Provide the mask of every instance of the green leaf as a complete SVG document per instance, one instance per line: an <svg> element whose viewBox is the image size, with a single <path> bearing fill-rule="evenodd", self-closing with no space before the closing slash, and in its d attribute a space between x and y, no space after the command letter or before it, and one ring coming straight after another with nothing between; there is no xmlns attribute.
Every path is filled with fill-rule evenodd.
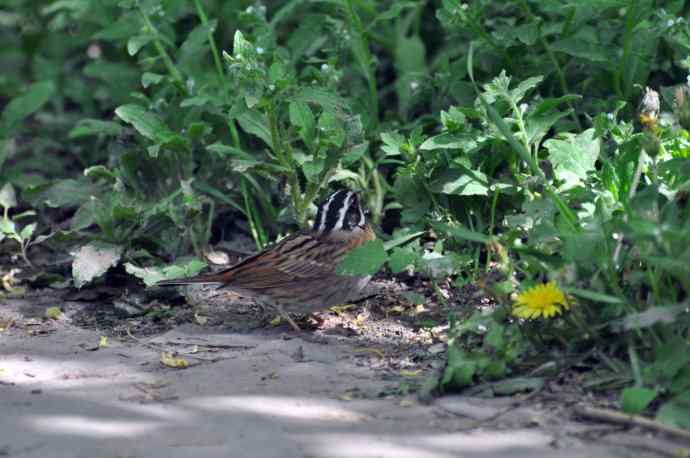
<svg viewBox="0 0 690 458"><path fill-rule="evenodd" d="M347 112L351 111L349 102L335 93L329 90L323 88L306 86L299 89L297 91L289 100L293 102L312 103L319 105L326 111L335 112Z"/></svg>
<svg viewBox="0 0 690 458"><path fill-rule="evenodd" d="M144 72L141 78L141 83L144 88L147 88L153 85L160 83L164 79L164 75L148 72Z"/></svg>
<svg viewBox="0 0 690 458"><path fill-rule="evenodd" d="M270 131L266 117L262 114L255 111L246 111L238 116L237 115L237 120L241 127L244 131L257 137L264 141L267 145L271 146L272 144Z"/></svg>
<svg viewBox="0 0 690 458"><path fill-rule="evenodd" d="M638 414L644 411L651 402L657 397L658 393L656 390L649 389L641 387L630 387L623 390L621 400L622 408L624 412L632 414Z"/></svg>
<svg viewBox="0 0 690 458"><path fill-rule="evenodd" d="M182 278L196 275L204 269L208 264L198 259L193 259L185 262L179 262L173 265L161 267L139 267L131 263L125 263L125 268L127 272L143 280L146 286L149 287L154 285L161 280Z"/></svg>
<svg viewBox="0 0 690 458"><path fill-rule="evenodd" d="M463 196L478 195L488 196L489 182L487 176L482 172L478 170L472 170L464 167L462 168L452 168L444 171L430 182L429 187L433 192Z"/></svg>
<svg viewBox="0 0 690 458"><path fill-rule="evenodd" d="M387 259L387 257L382 240L374 240L365 243L361 246L351 250L339 264L336 268L336 272L341 275L359 276L368 275L372 275L378 271Z"/></svg>
<svg viewBox="0 0 690 458"><path fill-rule="evenodd" d="M95 241L81 247L74 255L74 259L72 265L72 275L75 286L79 288L105 273L111 267L116 265L119 261L123 251L123 247L101 242Z"/></svg>
<svg viewBox="0 0 690 458"><path fill-rule="evenodd" d="M447 132L429 138L425 141L422 144L418 149L422 150L449 149L460 149L466 152L477 148L476 133L467 133Z"/></svg>
<svg viewBox="0 0 690 458"><path fill-rule="evenodd" d="M78 123L68 134L68 138L73 139L91 136L102 135L116 137L122 135L123 128L120 124L110 121L105 121L97 119L81 119Z"/></svg>
<svg viewBox="0 0 690 458"><path fill-rule="evenodd" d="M115 111L116 115L125 122L130 124L143 136L157 143L164 143L171 140L175 134L171 131L168 128L157 115L144 109L143 107L133 104L119 106Z"/></svg>
<svg viewBox="0 0 690 458"><path fill-rule="evenodd" d="M434 226L438 232L447 234L457 238L471 241L479 243L489 243L493 238L489 236L478 232L472 231L459 224L455 225L443 224L435 224Z"/></svg>
<svg viewBox="0 0 690 458"><path fill-rule="evenodd" d="M20 232L20 238L24 241L30 240L37 226L35 222L24 227Z"/></svg>
<svg viewBox="0 0 690 458"><path fill-rule="evenodd" d="M14 188L11 183L7 182L0 190L0 205L5 209L13 208L17 205L16 194Z"/></svg>
<svg viewBox="0 0 690 458"><path fill-rule="evenodd" d="M22 121L27 117L40 109L53 95L55 91L55 84L51 81L43 81L32 84L23 94L16 97L9 102L2 113L0 120L0 138L7 138L12 136Z"/></svg>
<svg viewBox="0 0 690 458"><path fill-rule="evenodd" d="M404 271L410 266L414 267L415 261L417 257L413 250L409 248L405 247L396 247L392 252L388 261L388 265L392 273L396 274Z"/></svg>
<svg viewBox="0 0 690 458"><path fill-rule="evenodd" d="M562 52L571 56L580 58L596 62L606 62L610 59L605 53L600 50L604 49L596 44L585 41L577 37L571 37L556 41L550 45L551 49L558 52Z"/></svg>
<svg viewBox="0 0 690 458"><path fill-rule="evenodd" d="M292 101L289 105L289 116L291 124L299 128L299 134L305 144L309 147L311 147L314 140L316 120L308 104L304 102Z"/></svg>
<svg viewBox="0 0 690 458"><path fill-rule="evenodd" d="M129 55L132 56L136 55L142 47L143 47L147 44L153 40L153 36L149 34L144 35L137 35L130 38L127 42L127 50Z"/></svg>
<svg viewBox="0 0 690 458"><path fill-rule="evenodd" d="M477 370L477 362L469 358L468 354L452 343L448 348L448 362L443 374L441 381L442 386L448 388L462 388L470 385L473 381L474 376Z"/></svg>
<svg viewBox="0 0 690 458"><path fill-rule="evenodd" d="M661 405L657 412L656 420L669 426L690 429L690 391L686 391L686 392Z"/></svg>
<svg viewBox="0 0 690 458"><path fill-rule="evenodd" d="M595 170L595 163L599 156L600 146L600 139L595 138L595 129L591 128L577 135L569 134L563 134L564 139L550 139L544 142L545 147L549 152L549 158L554 167L554 171L558 179L565 182L564 187L568 189L580 184L587 178L588 173Z"/></svg>

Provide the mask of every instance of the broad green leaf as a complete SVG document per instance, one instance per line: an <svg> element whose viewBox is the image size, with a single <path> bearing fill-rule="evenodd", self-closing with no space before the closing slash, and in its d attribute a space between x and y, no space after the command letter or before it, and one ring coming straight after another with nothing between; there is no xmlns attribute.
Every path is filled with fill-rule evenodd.
<svg viewBox="0 0 690 458"><path fill-rule="evenodd" d="M621 404L624 412L632 414L638 414L644 411L651 402L656 398L658 394L656 390L649 389L641 387L630 387L623 390L621 397Z"/></svg>
<svg viewBox="0 0 690 458"><path fill-rule="evenodd" d="M238 116L237 115L237 120L241 127L244 131L257 137L264 141L268 146L272 145L271 136L266 117L262 114L255 111L246 111Z"/></svg>
<svg viewBox="0 0 690 458"><path fill-rule="evenodd" d="M25 241L30 240L37 226L36 222L31 224L29 224L23 228L22 229L19 234L21 239Z"/></svg>
<svg viewBox="0 0 690 458"><path fill-rule="evenodd" d="M461 225L436 224L434 227L441 233L445 233L457 238L471 241L479 243L487 243L491 241L492 237L478 232L472 231Z"/></svg>
<svg viewBox="0 0 690 458"><path fill-rule="evenodd" d="M656 420L669 426L681 428L690 429L690 390L662 404L657 412Z"/></svg>
<svg viewBox="0 0 690 458"><path fill-rule="evenodd" d="M452 344L448 346L448 362L443 374L441 381L441 385L448 388L452 388L456 389L465 387L471 384L477 369L477 362L469 358L465 351L458 349L456 345Z"/></svg>
<svg viewBox="0 0 690 458"><path fill-rule="evenodd" d="M14 188L11 183L7 182L0 190L0 206L4 209L14 208L17 204L16 195Z"/></svg>
<svg viewBox="0 0 690 458"><path fill-rule="evenodd" d="M53 95L55 91L55 84L51 81L43 81L32 84L25 92L11 100L4 109L0 118L0 138L7 138L12 136L22 121L27 117L40 109Z"/></svg>
<svg viewBox="0 0 690 458"><path fill-rule="evenodd" d="M595 170L595 164L599 156L600 146L600 139L595 138L595 129L591 128L577 135L569 134L564 134L561 139L550 139L544 142L544 146L549 152L549 158L554 167L554 171L558 179L565 182L564 188L569 189L583 182L587 177L588 173Z"/></svg>
<svg viewBox="0 0 690 458"><path fill-rule="evenodd" d="M111 267L116 265L119 261L123 251L123 247L102 242L95 241L81 247L74 255L74 259L72 265L72 274L75 286L79 288L105 273Z"/></svg>
<svg viewBox="0 0 690 458"><path fill-rule="evenodd" d="M596 62L607 62L609 58L602 50L603 48L596 44L585 41L576 37L571 37L556 41L550 45L551 49L555 51L564 53L574 57L576 57Z"/></svg>
<svg viewBox="0 0 690 458"><path fill-rule="evenodd" d="M409 248L405 247L396 247L392 252L388 261L388 265L392 273L396 274L404 271L410 266L414 267L415 261L417 257L413 250Z"/></svg>
<svg viewBox="0 0 690 458"><path fill-rule="evenodd" d="M70 179L60 180L46 186L39 187L35 192L27 193L33 205L45 205L49 207L56 208L62 207L66 208L79 206L99 192L99 188L88 180L83 178L78 179Z"/></svg>
<svg viewBox="0 0 690 458"><path fill-rule="evenodd" d="M304 102L292 101L289 105L289 118L292 125L298 127L300 136L305 144L310 148L314 139L316 120L308 104Z"/></svg>
<svg viewBox="0 0 690 458"><path fill-rule="evenodd" d="M386 154L386 156L393 156L401 154L400 149L405 143L405 139L402 135L397 132L385 132L380 134L380 138L384 144L381 148Z"/></svg>
<svg viewBox="0 0 690 458"><path fill-rule="evenodd" d="M464 151L469 151L477 148L476 133L466 133L446 132L429 138L422 143L419 150L451 149L460 149Z"/></svg>
<svg viewBox="0 0 690 458"><path fill-rule="evenodd" d="M479 170L471 170L467 168L451 168L443 172L438 176L433 178L428 186L433 192L463 196L478 195L488 195L489 184L487 176Z"/></svg>
<svg viewBox="0 0 690 458"><path fill-rule="evenodd" d="M350 112L350 104L345 98L341 97L334 92L327 89L316 87L307 86L298 89L297 91L289 100L293 102L312 103L321 106L324 110L334 112Z"/></svg>
<svg viewBox="0 0 690 458"><path fill-rule="evenodd" d="M157 143L164 143L172 139L175 134L171 131L168 128L157 115L148 111L139 105L129 104L120 106L115 111L116 115L125 122L130 124L143 136Z"/></svg>
<svg viewBox="0 0 690 458"><path fill-rule="evenodd" d="M136 55L142 47L143 47L147 44L153 40L153 36L150 34L141 35L137 35L130 38L127 42L127 50L129 55L132 56Z"/></svg>
<svg viewBox="0 0 690 458"><path fill-rule="evenodd" d="M336 266L336 272L341 275L359 276L372 275L378 271L387 259L387 257L382 240L372 240L350 251L340 263Z"/></svg>
<svg viewBox="0 0 690 458"><path fill-rule="evenodd" d="M160 83L166 77L160 74L148 72L143 72L141 79L141 84L145 89L153 85Z"/></svg>

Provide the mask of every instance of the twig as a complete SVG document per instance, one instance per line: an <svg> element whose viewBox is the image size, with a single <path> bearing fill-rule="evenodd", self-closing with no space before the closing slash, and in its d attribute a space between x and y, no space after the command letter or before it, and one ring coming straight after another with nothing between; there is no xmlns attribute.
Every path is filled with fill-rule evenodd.
<svg viewBox="0 0 690 458"><path fill-rule="evenodd" d="M540 393L541 393L541 390L536 390L526 395L526 396L521 399L513 403L509 406L486 418L478 420L469 426L458 430L460 432L464 432L473 430L485 424L492 422L496 420L507 413L520 407L526 402L530 400Z"/></svg>
<svg viewBox="0 0 690 458"><path fill-rule="evenodd" d="M594 420L630 426L637 426L664 433L690 442L690 430L667 426L656 421L637 415L627 414L610 409L598 408L581 405L578 405L573 408L576 415Z"/></svg>

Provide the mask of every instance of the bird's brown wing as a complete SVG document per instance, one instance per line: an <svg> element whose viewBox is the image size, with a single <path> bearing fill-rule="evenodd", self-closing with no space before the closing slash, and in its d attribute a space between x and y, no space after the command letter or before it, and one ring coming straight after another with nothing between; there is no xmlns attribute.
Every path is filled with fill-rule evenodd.
<svg viewBox="0 0 690 458"><path fill-rule="evenodd" d="M327 278L335 274L335 268L348 249L347 243L328 241L308 233L298 233L284 239L272 247L224 271L228 278L228 285L251 290L259 290L280 287L306 279L313 280L321 278Z"/></svg>

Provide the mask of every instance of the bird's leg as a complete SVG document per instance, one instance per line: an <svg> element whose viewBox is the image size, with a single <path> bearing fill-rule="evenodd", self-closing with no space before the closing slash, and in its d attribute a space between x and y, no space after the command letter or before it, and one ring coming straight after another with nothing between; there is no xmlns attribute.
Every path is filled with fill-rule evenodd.
<svg viewBox="0 0 690 458"><path fill-rule="evenodd" d="M279 313L281 317L285 319L297 333L302 331L301 329L283 308L281 305L277 304L274 306Z"/></svg>

